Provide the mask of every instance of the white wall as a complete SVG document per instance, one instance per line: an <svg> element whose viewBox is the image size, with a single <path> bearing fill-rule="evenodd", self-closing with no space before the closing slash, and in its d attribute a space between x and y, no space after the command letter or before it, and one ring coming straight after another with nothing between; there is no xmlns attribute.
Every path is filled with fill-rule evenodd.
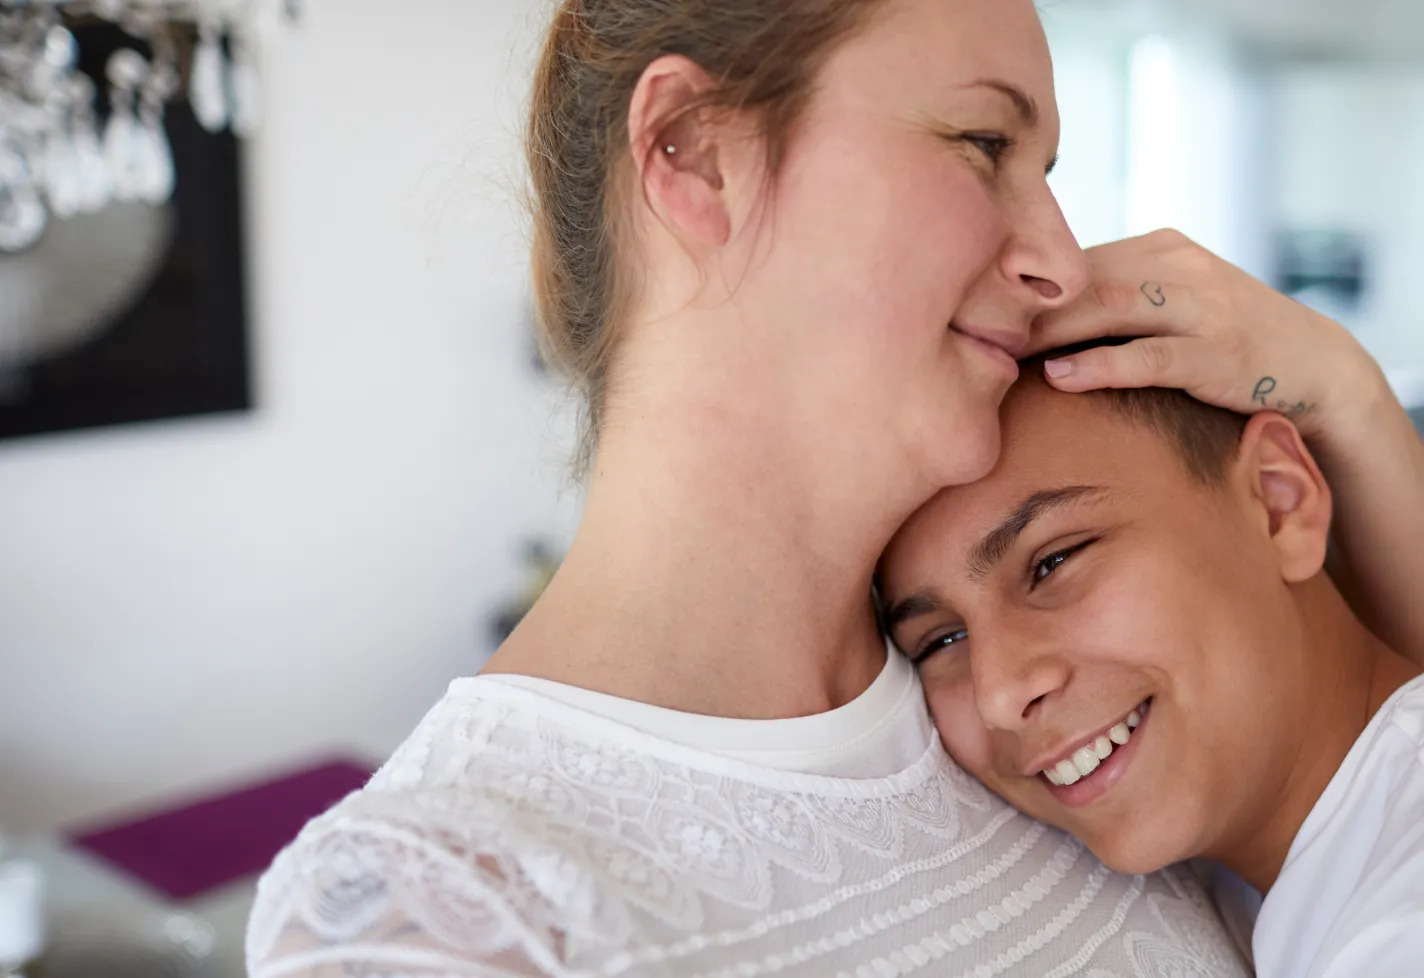
<svg viewBox="0 0 1424 978"><path fill-rule="evenodd" d="M1205 246L1259 276L1269 272L1270 240L1265 199L1266 170L1263 83L1252 61L1214 27L1186 17L1105 0L1041 5L1053 53L1062 129L1060 162L1051 182L1070 225L1084 247L1164 227L1176 227Z"/></svg>
<svg viewBox="0 0 1424 978"><path fill-rule="evenodd" d="M1261 75L1230 41L1213 30L1181 28L1137 40L1131 51L1129 77L1129 137L1126 234L1139 234L1163 227L1177 227L1203 246L1260 277L1271 272L1271 242L1264 191L1267 181Z"/></svg>
<svg viewBox="0 0 1424 978"><path fill-rule="evenodd" d="M1058 164L1049 181L1072 231L1084 247L1118 239L1124 234L1127 120L1125 53L1127 41L1124 19L1111 6L1045 4L1041 12L1053 55L1055 80L1061 125Z"/></svg>
<svg viewBox="0 0 1424 978"><path fill-rule="evenodd" d="M1272 87L1272 108L1277 124L1275 166L1280 178L1275 185L1272 204L1282 227L1348 231L1365 234L1374 258L1363 308L1347 321L1386 368L1424 375L1424 319L1419 300L1420 269L1424 267L1424 180L1420 180L1420 160L1424 158L1424 67L1386 67L1368 64L1301 65L1280 71Z"/></svg>
<svg viewBox="0 0 1424 978"><path fill-rule="evenodd" d="M1424 66L1354 62L1272 65L1256 58L1202 16L1105 0L1041 4L1054 55L1063 134L1062 160L1051 182L1072 228L1085 246L1163 226L1174 226L1261 278L1275 279L1274 233L1283 228L1355 231L1367 237L1374 258L1364 307L1354 314L1330 309L1352 328L1394 379L1407 403L1424 405L1424 322L1417 295L1418 270L1424 267L1424 186L1417 161L1424 158ZM1133 45L1154 35L1166 38L1165 58L1140 60L1133 71Z"/></svg>
<svg viewBox="0 0 1424 978"><path fill-rule="evenodd" d="M516 547L525 534L570 527L576 495L562 492L566 424L555 396L529 374L522 330L526 248L514 188L522 85L542 17L542 4L499 0L303 0L304 22L273 36L266 50L266 125L249 150L250 236L260 409L253 414L0 443L0 824L13 831L85 819L286 763L329 745L352 744L383 757L457 674L472 672L487 653L485 615L520 583Z"/></svg>

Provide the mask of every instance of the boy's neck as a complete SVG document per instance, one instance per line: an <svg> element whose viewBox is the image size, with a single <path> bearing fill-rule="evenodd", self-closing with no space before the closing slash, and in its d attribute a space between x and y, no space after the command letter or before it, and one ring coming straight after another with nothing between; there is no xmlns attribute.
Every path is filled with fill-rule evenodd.
<svg viewBox="0 0 1424 978"><path fill-rule="evenodd" d="M1219 860L1263 893L1275 883L1298 832L1361 734L1387 699L1404 684L1420 674L1420 669L1377 640L1358 620L1324 573L1296 588L1303 635L1308 646L1300 660L1314 671L1305 684L1308 701L1300 714L1311 719L1303 731L1283 794L1270 800L1267 813L1249 830L1240 834L1241 842L1216 855Z"/></svg>

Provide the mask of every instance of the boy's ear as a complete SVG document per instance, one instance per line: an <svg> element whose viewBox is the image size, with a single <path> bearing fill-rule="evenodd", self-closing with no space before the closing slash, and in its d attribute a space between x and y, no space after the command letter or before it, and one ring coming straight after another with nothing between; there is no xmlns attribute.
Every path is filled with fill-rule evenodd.
<svg viewBox="0 0 1424 978"><path fill-rule="evenodd" d="M1325 565L1332 513L1331 490L1294 424L1276 412L1263 412L1252 416L1242 435L1235 467L1273 545L1282 578L1289 583L1300 583L1317 575Z"/></svg>

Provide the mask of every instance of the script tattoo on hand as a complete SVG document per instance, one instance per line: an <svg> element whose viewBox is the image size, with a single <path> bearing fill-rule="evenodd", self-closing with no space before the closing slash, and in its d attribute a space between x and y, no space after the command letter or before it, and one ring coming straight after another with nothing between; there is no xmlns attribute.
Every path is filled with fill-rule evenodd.
<svg viewBox="0 0 1424 978"><path fill-rule="evenodd" d="M1264 376L1256 383L1251 400L1262 408L1273 409L1283 414L1292 421L1296 420L1314 410L1315 405L1300 400L1292 404L1288 399L1278 398L1272 399L1268 397L1277 390L1278 382L1274 377Z"/></svg>
<svg viewBox="0 0 1424 978"><path fill-rule="evenodd" d="M1152 305L1159 308L1165 305L1167 301L1163 289L1161 285L1155 282L1144 282L1140 287L1140 291L1144 294Z"/></svg>

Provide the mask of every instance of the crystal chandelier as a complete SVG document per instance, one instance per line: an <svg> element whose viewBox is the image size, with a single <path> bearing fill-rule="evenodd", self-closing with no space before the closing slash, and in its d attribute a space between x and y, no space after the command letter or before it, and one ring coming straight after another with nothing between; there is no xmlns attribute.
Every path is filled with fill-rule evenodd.
<svg viewBox="0 0 1424 978"><path fill-rule="evenodd" d="M115 201L163 205L174 191L174 161L163 124L164 106L176 97L186 97L198 122L211 133L230 128L238 136L248 135L257 124L258 98L254 48L262 22L281 0L0 0L0 253L22 251L39 241L49 221L100 210ZM102 94L90 76L79 70L81 26L90 22L116 25L135 42L112 53L103 65ZM282 9L292 16L294 0L287 0Z"/></svg>

